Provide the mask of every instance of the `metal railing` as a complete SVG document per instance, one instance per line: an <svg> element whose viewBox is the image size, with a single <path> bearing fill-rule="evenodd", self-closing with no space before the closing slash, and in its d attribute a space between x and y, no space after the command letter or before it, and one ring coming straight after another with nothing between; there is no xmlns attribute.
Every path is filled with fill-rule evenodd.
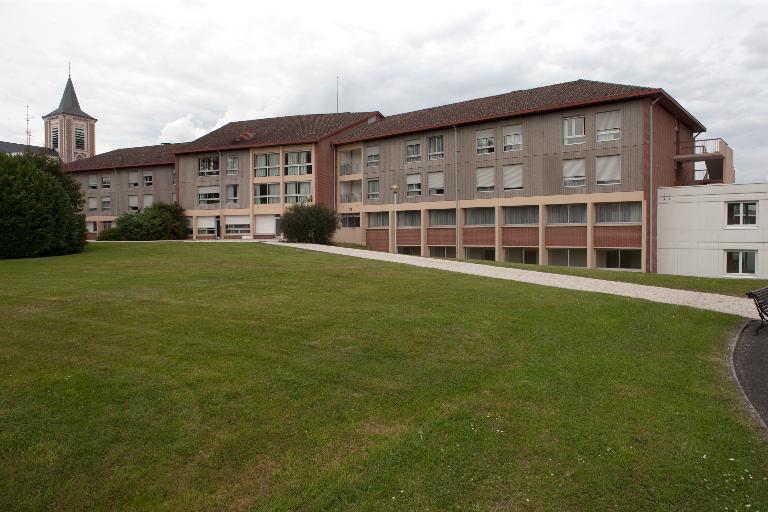
<svg viewBox="0 0 768 512"><path fill-rule="evenodd" d="M341 175L351 175L356 174L360 172L360 165L357 163L342 163L340 171Z"/></svg>
<svg viewBox="0 0 768 512"><path fill-rule="evenodd" d="M703 155L717 153L721 153L721 144L725 146L725 142L720 137L715 139L705 139L686 142L680 142L680 155L686 155L690 154Z"/></svg>
<svg viewBox="0 0 768 512"><path fill-rule="evenodd" d="M341 194L340 201L343 203L360 202L361 200L361 194L357 193L349 193L345 194Z"/></svg>

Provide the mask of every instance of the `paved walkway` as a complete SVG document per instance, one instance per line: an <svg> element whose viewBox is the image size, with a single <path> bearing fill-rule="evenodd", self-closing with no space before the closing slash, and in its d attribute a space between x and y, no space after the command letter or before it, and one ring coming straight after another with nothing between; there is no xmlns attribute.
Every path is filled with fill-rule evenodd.
<svg viewBox="0 0 768 512"><path fill-rule="evenodd" d="M761 420L764 428L768 422L768 326L764 327L757 336L753 335L761 322L752 321L741 332L731 349L731 368L742 392L746 397L751 413Z"/></svg>
<svg viewBox="0 0 768 512"><path fill-rule="evenodd" d="M266 242L271 244L307 250L404 264L480 276L576 290L603 293L648 300L661 303L681 305L735 315L748 318L758 318L754 304L751 299L715 294L665 288L557 274L481 264L380 252L323 245L273 242Z"/></svg>

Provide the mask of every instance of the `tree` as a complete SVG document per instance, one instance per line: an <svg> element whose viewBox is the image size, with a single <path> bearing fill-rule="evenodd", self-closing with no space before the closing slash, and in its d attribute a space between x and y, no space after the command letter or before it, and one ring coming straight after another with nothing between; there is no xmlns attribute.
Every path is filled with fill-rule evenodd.
<svg viewBox="0 0 768 512"><path fill-rule="evenodd" d="M118 217L116 221L116 227L101 231L98 237L99 241L112 240L140 241L155 240L167 240L184 239L187 235L188 221L181 206L177 203L171 204L160 202L137 213L126 213Z"/></svg>
<svg viewBox="0 0 768 512"><path fill-rule="evenodd" d="M329 244L339 224L338 217L334 211L320 203L306 205L302 204L294 204L280 218L280 229L289 241L294 242Z"/></svg>
<svg viewBox="0 0 768 512"><path fill-rule="evenodd" d="M84 203L84 197L76 180L64 172L60 161L41 154L26 153L22 155L0 154L0 234L0 258L22 258L69 254L83 251L86 241L85 218L80 212Z"/></svg>

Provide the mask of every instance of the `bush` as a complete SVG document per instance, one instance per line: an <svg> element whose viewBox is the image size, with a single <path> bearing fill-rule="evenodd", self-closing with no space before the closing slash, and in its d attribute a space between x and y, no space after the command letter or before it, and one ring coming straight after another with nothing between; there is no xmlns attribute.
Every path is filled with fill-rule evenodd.
<svg viewBox="0 0 768 512"><path fill-rule="evenodd" d="M77 180L63 172L61 162L41 154L8 155L0 153L0 241L0 258L25 258L69 254L82 251L86 243L85 217L79 213L85 201Z"/></svg>
<svg viewBox="0 0 768 512"><path fill-rule="evenodd" d="M169 204L160 202L139 212L123 214L116 219L116 227L104 230L99 233L98 240L102 241L111 240L137 241L186 239L188 221L181 206L177 204Z"/></svg>
<svg viewBox="0 0 768 512"><path fill-rule="evenodd" d="M287 240L294 242L329 244L339 224L337 214L322 203L308 205L296 204L290 207L281 217L279 222L280 228Z"/></svg>

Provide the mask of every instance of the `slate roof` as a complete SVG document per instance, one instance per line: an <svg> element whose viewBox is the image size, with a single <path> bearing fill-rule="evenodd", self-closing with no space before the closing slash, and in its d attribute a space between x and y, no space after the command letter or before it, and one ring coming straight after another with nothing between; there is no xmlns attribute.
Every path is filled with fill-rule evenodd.
<svg viewBox="0 0 768 512"><path fill-rule="evenodd" d="M63 114L68 114L87 119L97 120L80 109L79 102L70 76L69 77L58 108L42 118Z"/></svg>
<svg viewBox="0 0 768 512"><path fill-rule="evenodd" d="M78 172L109 169L143 167L163 165L173 165L175 161L174 152L185 145L181 144L166 144L118 149L83 159L73 161L65 165L64 170L68 172Z"/></svg>
<svg viewBox="0 0 768 512"><path fill-rule="evenodd" d="M705 131L704 126L661 89L641 86L618 84L580 79L575 81L522 90L389 116L374 124L363 126L336 139L335 143L350 143L460 125L470 124L536 113L573 108L589 105L650 96L663 96L665 107L676 112L695 131Z"/></svg>
<svg viewBox="0 0 768 512"><path fill-rule="evenodd" d="M0 141L0 153L22 153L26 152L43 153L53 157L60 158L58 153L55 149L10 142Z"/></svg>
<svg viewBox="0 0 768 512"><path fill-rule="evenodd" d="M347 112L343 113L299 115L231 122L187 144L179 153L187 153L214 150L244 148L313 143L336 134L354 125L365 121L373 116L380 117L379 112Z"/></svg>

